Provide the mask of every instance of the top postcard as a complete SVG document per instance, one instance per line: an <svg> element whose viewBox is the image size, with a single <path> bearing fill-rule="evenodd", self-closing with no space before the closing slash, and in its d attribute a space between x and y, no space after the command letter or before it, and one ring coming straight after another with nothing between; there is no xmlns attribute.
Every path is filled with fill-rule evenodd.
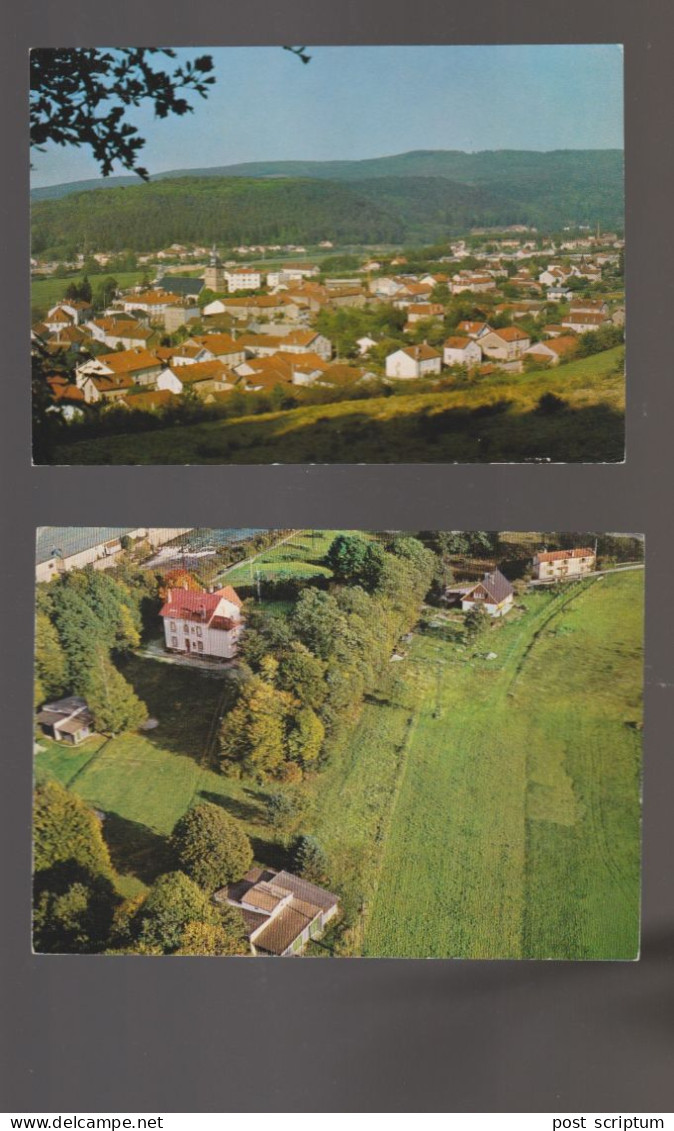
<svg viewBox="0 0 674 1131"><path fill-rule="evenodd" d="M31 252L33 457L36 464L189 464L622 462L624 455L624 294L623 59L620 45L597 45L34 49L31 53Z"/></svg>

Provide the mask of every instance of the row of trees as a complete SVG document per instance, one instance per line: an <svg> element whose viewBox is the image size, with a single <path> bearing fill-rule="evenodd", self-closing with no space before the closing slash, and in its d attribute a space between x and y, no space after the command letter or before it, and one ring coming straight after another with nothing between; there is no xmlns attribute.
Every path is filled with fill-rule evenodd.
<svg viewBox="0 0 674 1131"><path fill-rule="evenodd" d="M66 573L47 585L38 586L37 595L35 657L35 701L39 705L66 692L86 697L98 730L112 734L139 726L147 717L146 709L113 661L140 645L143 609L147 603L156 610L156 577L146 571L127 571L125 581L106 572L87 568Z"/></svg>
<svg viewBox="0 0 674 1131"><path fill-rule="evenodd" d="M372 690L399 637L416 622L421 601L429 589L435 570L435 556L413 537L393 537L385 544L355 535L339 535L331 547L326 560L333 569L337 583L329 592L314 586L304 588L288 616L276 617L257 606L248 611L247 630L241 644L242 676L235 705L223 721L220 734L221 765L225 773L252 776L261 781L299 782L304 774L318 765L325 742L342 720L357 712L365 694Z"/></svg>

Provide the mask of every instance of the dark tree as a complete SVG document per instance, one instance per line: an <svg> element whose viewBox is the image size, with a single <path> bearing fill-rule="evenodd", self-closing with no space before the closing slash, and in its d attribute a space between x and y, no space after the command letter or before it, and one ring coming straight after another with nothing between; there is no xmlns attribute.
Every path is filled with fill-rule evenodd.
<svg viewBox="0 0 674 1131"><path fill-rule="evenodd" d="M234 819L219 807L205 802L188 811L178 822L173 832L172 843L181 867L200 887L210 892L230 881L241 878L253 863L253 854L249 839Z"/></svg>
<svg viewBox="0 0 674 1131"><path fill-rule="evenodd" d="M305 835L298 838L295 847L293 857L293 867L295 872L308 881L318 883L327 883L328 863L326 854L320 843L313 836Z"/></svg>
<svg viewBox="0 0 674 1131"><path fill-rule="evenodd" d="M193 110L184 94L196 93L205 98L214 81L212 56L203 55L181 65L166 69L154 66L156 56L175 58L174 49L144 48L103 49L97 48L42 48L31 51L30 68L30 144L41 151L47 143L89 148L98 163L103 176L109 176L116 161L145 180L150 174L137 163L138 154L146 142L125 116L128 109L150 100L159 119L173 114L181 116Z"/></svg>

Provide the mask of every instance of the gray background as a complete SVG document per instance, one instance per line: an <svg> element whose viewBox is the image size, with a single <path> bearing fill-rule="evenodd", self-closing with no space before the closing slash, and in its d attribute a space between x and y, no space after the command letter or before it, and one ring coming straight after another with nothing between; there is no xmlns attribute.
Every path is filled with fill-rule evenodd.
<svg viewBox="0 0 674 1131"><path fill-rule="evenodd" d="M360 0L227 3L199 0L187 4L34 0L13 6L3 25L2 105L8 120L2 153L3 259L2 425L7 511L2 528L2 775L3 946L9 994L3 1029L4 1111L499 1111L666 1110L671 1107L672 979L674 900L670 876L672 837L672 602L672 334L672 105L671 6L667 0L491 0L462 5L426 0ZM641 962L630 964L493 963L354 960L288 962L31 956L29 948L31 641L34 526L38 524L100 525L297 525L646 531L648 550L643 946ZM27 47L157 44L354 43L624 42L626 73L629 376L628 461L618 467L494 467L30 468L27 348Z"/></svg>

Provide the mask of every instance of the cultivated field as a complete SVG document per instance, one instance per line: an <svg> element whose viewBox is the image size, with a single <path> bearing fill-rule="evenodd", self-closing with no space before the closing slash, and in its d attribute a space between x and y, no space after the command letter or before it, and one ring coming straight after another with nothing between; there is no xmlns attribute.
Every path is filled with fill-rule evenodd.
<svg viewBox="0 0 674 1131"><path fill-rule="evenodd" d="M448 391L415 393L339 402L124 435L109 436L59 445L53 462L68 464L192 464L330 462L484 462L546 460L565 462L621 461L624 453L624 376L621 346L553 369L518 375L491 375ZM566 403L561 412L541 413L537 406L541 395L552 392Z"/></svg>

